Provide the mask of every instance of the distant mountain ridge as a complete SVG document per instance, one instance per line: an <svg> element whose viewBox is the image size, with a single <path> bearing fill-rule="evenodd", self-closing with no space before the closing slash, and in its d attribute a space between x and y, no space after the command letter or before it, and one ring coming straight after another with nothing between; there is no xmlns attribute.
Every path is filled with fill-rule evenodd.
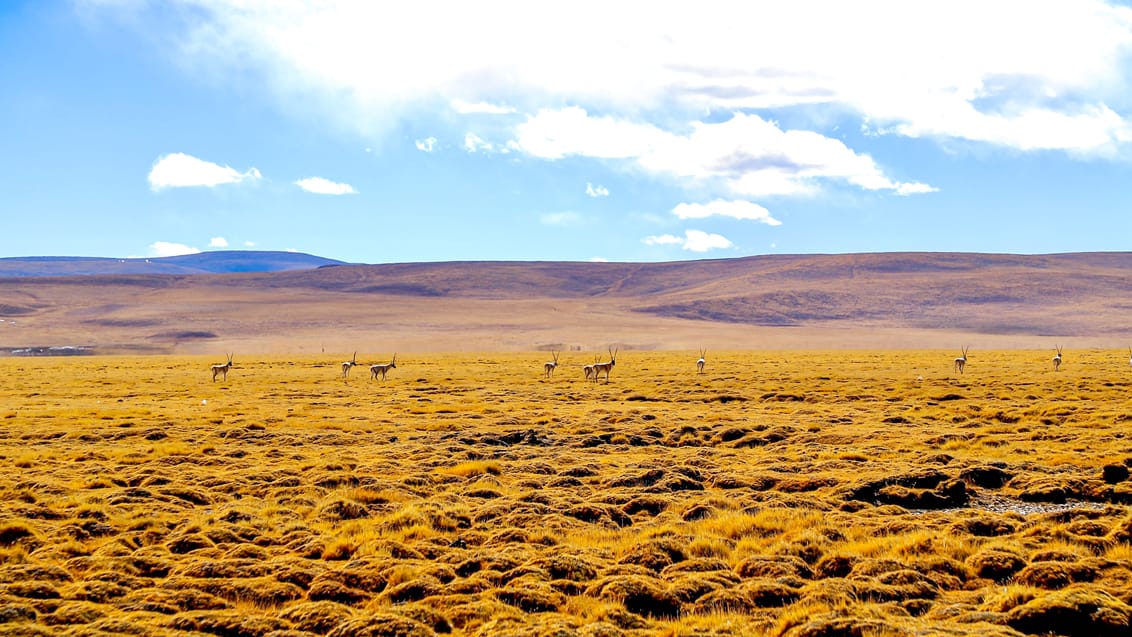
<svg viewBox="0 0 1132 637"><path fill-rule="evenodd" d="M654 263L506 261L349 264L296 253L214 253L148 260L157 273L125 273L107 269L139 264L103 259L91 269L78 260L0 260L0 356L6 351L126 352L323 351L487 351L506 350L605 351L611 343L632 349L893 346L961 347L1083 345L1132 348L1132 252L1029 255L970 253L872 253L817 255L776 255ZM40 266L33 276L12 276L14 261ZM63 276L67 268L101 275ZM44 261L57 276L45 276Z"/></svg>
<svg viewBox="0 0 1132 637"><path fill-rule="evenodd" d="M132 258L72 257L44 256L40 257L12 257L0 258L0 277L54 277L138 274L149 275L155 274L178 275L250 273L267 273L313 269L330 265L344 265L345 262L304 253L281 251L226 250L165 257Z"/></svg>

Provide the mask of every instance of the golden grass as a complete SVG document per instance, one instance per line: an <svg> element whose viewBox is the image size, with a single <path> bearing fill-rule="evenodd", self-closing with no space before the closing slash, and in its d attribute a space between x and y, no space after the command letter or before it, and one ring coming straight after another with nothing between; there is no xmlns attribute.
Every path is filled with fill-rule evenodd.
<svg viewBox="0 0 1132 637"><path fill-rule="evenodd" d="M1076 351L1055 374L1045 352L974 352L963 376L951 372L952 352L712 352L705 375L695 375L696 352L621 352L610 383L584 383L580 368L592 355L566 353L552 379L542 378L542 353L400 356L385 383L356 374L344 383L333 357L240 357L225 382L210 382L208 357L0 359L0 461L0 627L23 634L132 632L157 635L238 634L508 635L1018 634L1067 616L1092 634L1123 634L1132 609L1132 438L1132 372L1120 352Z"/></svg>

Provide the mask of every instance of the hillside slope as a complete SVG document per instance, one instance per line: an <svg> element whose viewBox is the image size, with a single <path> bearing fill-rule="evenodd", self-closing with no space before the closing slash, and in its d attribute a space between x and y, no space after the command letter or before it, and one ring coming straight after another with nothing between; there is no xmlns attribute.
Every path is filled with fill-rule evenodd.
<svg viewBox="0 0 1132 637"><path fill-rule="evenodd" d="M495 262L350 265L278 272L194 275L144 274L62 277L0 278L0 350L34 346L79 346L126 351L313 350L352 351L356 349L437 351L567 349L603 351L609 342L642 349L696 348L931 346L973 342L982 347L1052 347L1053 341L1125 346L1132 341L1132 253L1036 255L895 253L881 254L774 256L664 263Z"/></svg>

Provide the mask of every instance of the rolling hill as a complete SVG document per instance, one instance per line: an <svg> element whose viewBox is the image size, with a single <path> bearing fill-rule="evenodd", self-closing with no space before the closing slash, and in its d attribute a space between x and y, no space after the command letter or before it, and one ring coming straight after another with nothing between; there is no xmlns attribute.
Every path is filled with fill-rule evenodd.
<svg viewBox="0 0 1132 637"><path fill-rule="evenodd" d="M149 351L162 352L245 351L475 351L553 349L601 352L614 342L628 349L916 347L1052 347L1054 340L1072 346L1126 346L1132 339L1132 253L1017 255L946 253L888 253L839 255L791 255L660 263L522 262L464 262L361 265L215 274L106 273L82 276L0 277L0 349L56 346L90 347L92 351ZM240 257L210 252L211 268L240 268ZM190 259L179 267L207 267ZM306 255L307 263L330 262Z"/></svg>
<svg viewBox="0 0 1132 637"><path fill-rule="evenodd" d="M0 277L81 276L131 274L207 274L249 272L274 272L309 269L332 265L340 265L344 262L302 253L274 251L213 251L194 254L168 257L140 258L52 257L14 257L0 258Z"/></svg>

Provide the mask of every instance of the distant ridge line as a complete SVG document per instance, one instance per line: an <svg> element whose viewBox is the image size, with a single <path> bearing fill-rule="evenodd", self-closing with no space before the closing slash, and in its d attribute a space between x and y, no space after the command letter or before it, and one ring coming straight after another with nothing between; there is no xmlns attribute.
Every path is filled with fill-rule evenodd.
<svg viewBox="0 0 1132 637"><path fill-rule="evenodd" d="M304 253L280 251L227 250L163 257L132 257L128 258L55 256L10 257L0 258L0 277L53 277L119 275L172 275L266 273L314 269L330 265L345 265L345 262Z"/></svg>

